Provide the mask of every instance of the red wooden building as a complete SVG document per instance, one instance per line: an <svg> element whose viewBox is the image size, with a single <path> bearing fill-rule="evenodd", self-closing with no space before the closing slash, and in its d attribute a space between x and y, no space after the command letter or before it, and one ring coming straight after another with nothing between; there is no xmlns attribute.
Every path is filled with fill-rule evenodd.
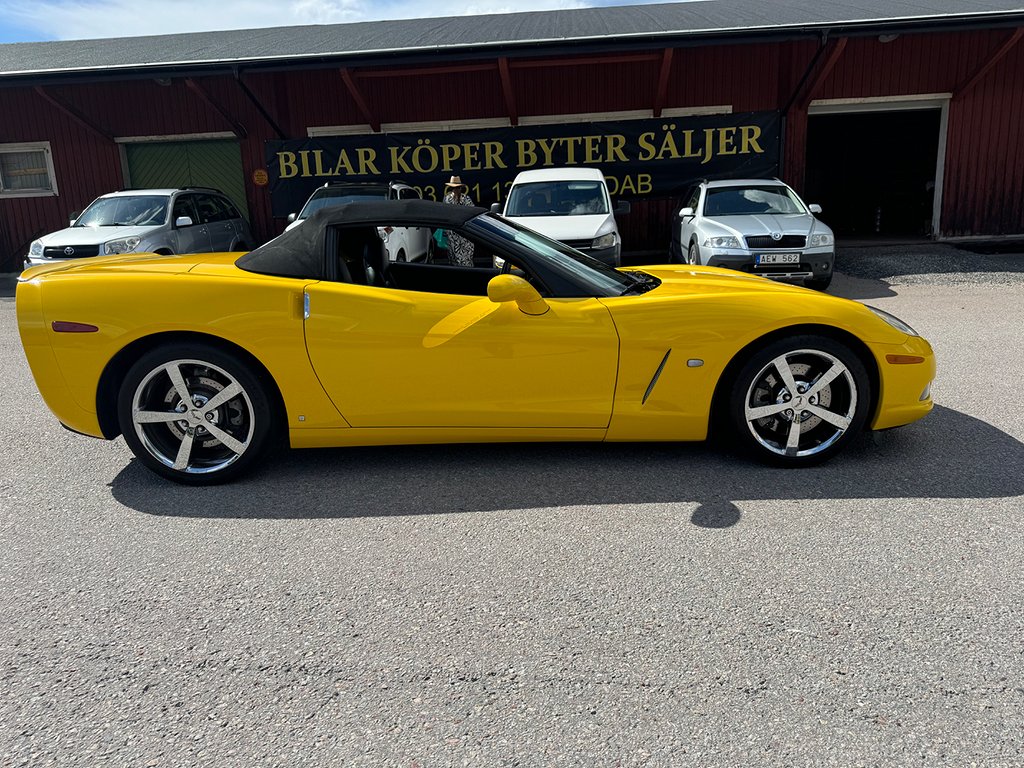
<svg viewBox="0 0 1024 768"><path fill-rule="evenodd" d="M779 176L826 209L823 217L842 236L998 237L1024 233L1024 4L977 0L878 0L766 3L759 0L707 0L701 2L471 17L160 36L118 41L73 41L0 45L0 271L17 271L32 239L66 225L68 215L104 192L129 187L206 185L220 187L247 210L257 236L265 240L283 229L284 218L273 215L274 142L416 134L515 135L542 125L589 127L657 119L666 132L718 120L728 125L745 113L775 116L779 139L769 152ZM668 242L674 191L627 188L634 210L621 224L626 251L663 251ZM702 174L701 162L679 160L679 185Z"/></svg>

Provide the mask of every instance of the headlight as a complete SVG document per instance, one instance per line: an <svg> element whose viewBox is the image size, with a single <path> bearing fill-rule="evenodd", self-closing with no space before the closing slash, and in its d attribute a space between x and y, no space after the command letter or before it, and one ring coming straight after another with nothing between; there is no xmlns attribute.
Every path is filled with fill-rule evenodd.
<svg viewBox="0 0 1024 768"><path fill-rule="evenodd" d="M600 249L613 247L616 243L616 237L615 233L609 233L595 239L592 244L592 248L596 249Z"/></svg>
<svg viewBox="0 0 1024 768"><path fill-rule="evenodd" d="M29 256L39 257L43 255L43 245L41 240L36 240L31 243L30 247Z"/></svg>
<svg viewBox="0 0 1024 768"><path fill-rule="evenodd" d="M915 336L919 335L913 328L903 321L891 314L877 308L865 305L868 309L881 319L894 328L908 335Z"/></svg>
<svg viewBox="0 0 1024 768"><path fill-rule="evenodd" d="M741 248L738 238L730 236L728 237L713 237L709 238L704 242L704 246L708 246L718 248Z"/></svg>
<svg viewBox="0 0 1024 768"><path fill-rule="evenodd" d="M135 250L140 244L142 238L136 237L130 237L109 241L104 244L104 253L108 255L116 254L129 253Z"/></svg>
<svg viewBox="0 0 1024 768"><path fill-rule="evenodd" d="M808 243L809 247L815 247L828 246L834 244L834 239L832 235L828 234L814 234L810 236Z"/></svg>

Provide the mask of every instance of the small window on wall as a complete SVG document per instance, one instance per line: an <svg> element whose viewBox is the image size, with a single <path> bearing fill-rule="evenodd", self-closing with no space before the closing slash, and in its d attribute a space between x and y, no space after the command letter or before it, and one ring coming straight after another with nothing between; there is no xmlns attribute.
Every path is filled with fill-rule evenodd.
<svg viewBox="0 0 1024 768"><path fill-rule="evenodd" d="M56 196L58 194L49 141L27 144L0 144L0 197Z"/></svg>

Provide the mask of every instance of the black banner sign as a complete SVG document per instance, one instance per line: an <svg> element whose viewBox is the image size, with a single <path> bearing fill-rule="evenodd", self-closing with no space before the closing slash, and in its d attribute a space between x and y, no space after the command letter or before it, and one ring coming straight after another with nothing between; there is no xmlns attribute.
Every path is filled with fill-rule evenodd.
<svg viewBox="0 0 1024 768"><path fill-rule="evenodd" d="M460 175L475 203L484 206L501 201L516 175L522 170L579 165L599 168L605 173L612 198L678 197L690 183L703 178L768 177L778 175L780 120L778 112L750 113L436 132L377 134L266 142L266 166L269 173L273 215L281 218L299 210L315 188L331 181L403 181L418 188L425 199L442 199L445 182L454 174Z"/></svg>

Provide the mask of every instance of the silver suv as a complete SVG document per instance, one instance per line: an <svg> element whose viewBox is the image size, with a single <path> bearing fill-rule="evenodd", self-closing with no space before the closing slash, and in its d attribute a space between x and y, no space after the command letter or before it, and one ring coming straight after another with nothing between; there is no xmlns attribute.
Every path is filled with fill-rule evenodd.
<svg viewBox="0 0 1024 768"><path fill-rule="evenodd" d="M33 242L25 262L25 268L55 261L135 252L171 254L249 250L255 242L248 224L231 200L215 189L191 187L178 189L151 189L118 191L99 197L79 214L72 214L69 227L44 236Z"/></svg>
<svg viewBox="0 0 1024 768"><path fill-rule="evenodd" d="M805 205L793 189L777 179L747 179L743 180L705 181L694 186L685 196L673 226L671 259L691 264L725 267L822 290L828 288L833 274L835 242L832 230L814 215L822 213L819 205Z"/></svg>

